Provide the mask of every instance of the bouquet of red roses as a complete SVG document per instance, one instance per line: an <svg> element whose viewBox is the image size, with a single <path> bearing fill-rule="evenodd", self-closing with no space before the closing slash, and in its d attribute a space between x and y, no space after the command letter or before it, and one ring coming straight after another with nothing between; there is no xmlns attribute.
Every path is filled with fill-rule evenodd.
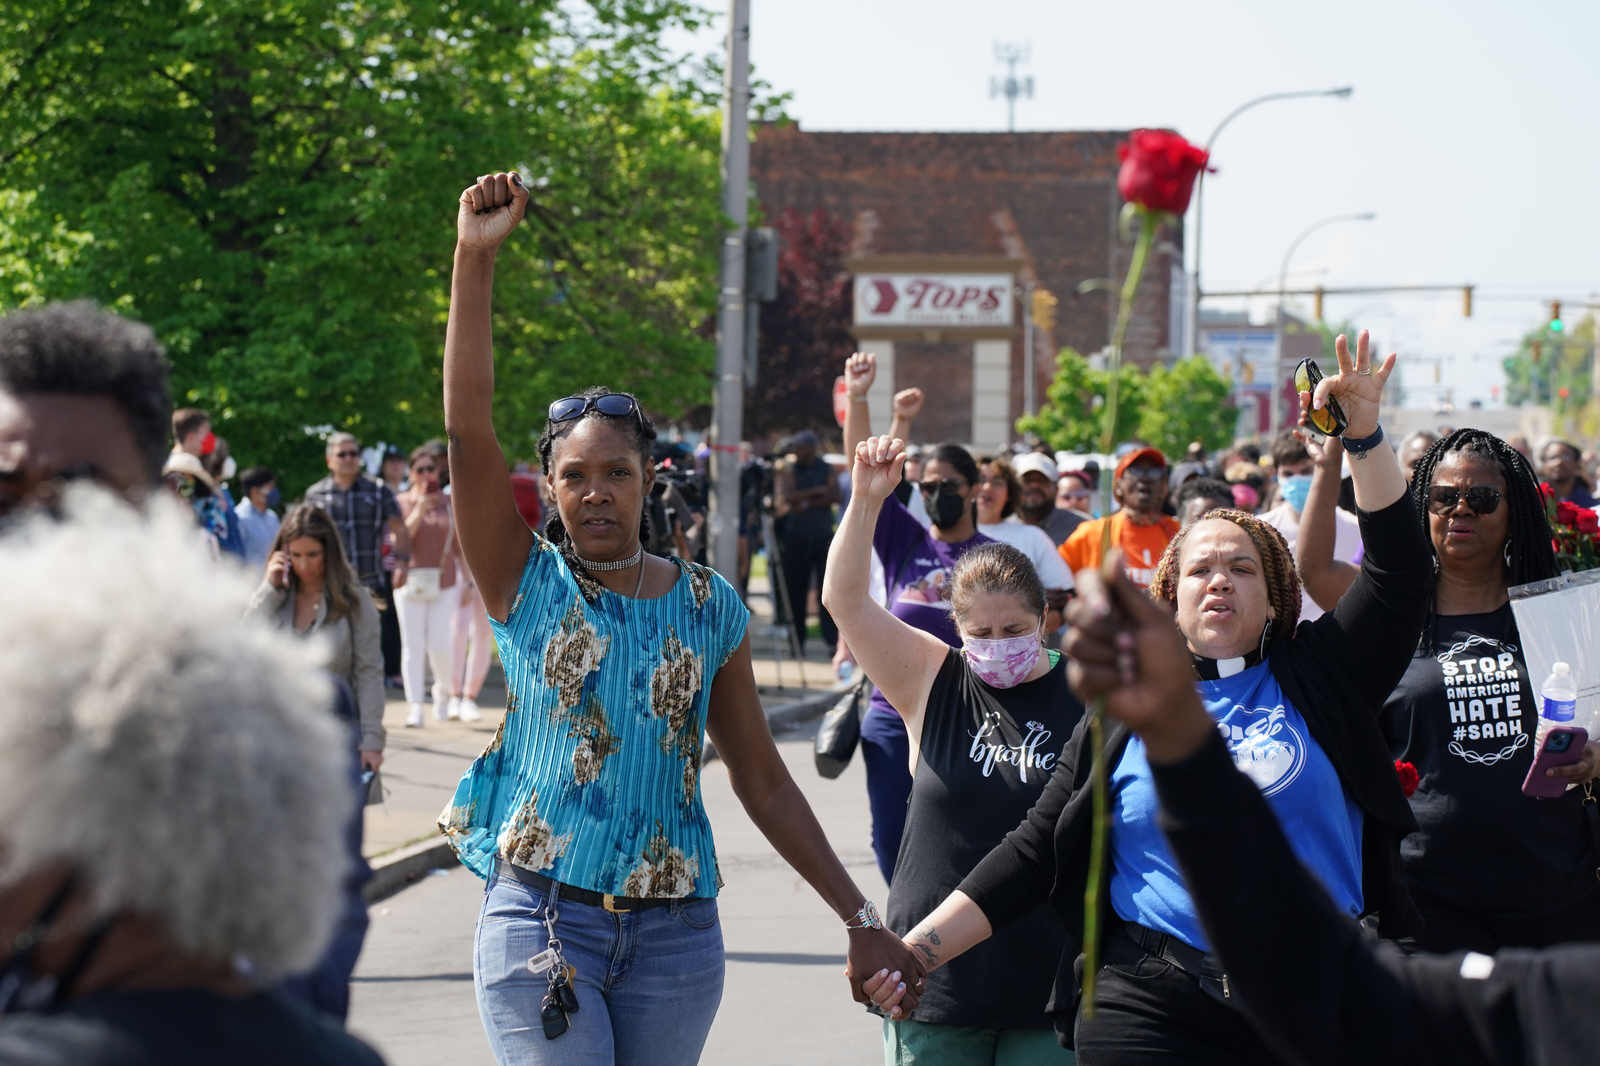
<svg viewBox="0 0 1600 1066"><path fill-rule="evenodd" d="M1585 571L1600 567L1600 515L1594 510L1557 500L1550 484L1542 483L1540 487L1552 534L1552 544L1560 570L1571 572Z"/></svg>

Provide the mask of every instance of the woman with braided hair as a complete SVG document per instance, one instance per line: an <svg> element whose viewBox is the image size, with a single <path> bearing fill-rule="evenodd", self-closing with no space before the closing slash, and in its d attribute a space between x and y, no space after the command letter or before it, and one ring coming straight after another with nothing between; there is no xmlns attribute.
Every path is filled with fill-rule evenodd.
<svg viewBox="0 0 1600 1066"><path fill-rule="evenodd" d="M1299 623L1300 587L1292 556L1278 531L1241 510L1217 510L1179 531L1158 563L1149 594L1172 608L1193 660L1196 688L1237 765L1262 791L1301 860L1353 920L1362 915L1387 936L1413 933L1417 919L1399 877L1398 840L1415 826L1377 721L1383 702L1403 672L1421 626L1426 557L1398 461L1381 442L1379 403L1395 357L1374 368L1363 332L1353 361L1343 336L1336 342L1341 372L1318 385L1317 406L1336 396L1349 416L1348 444L1367 554L1355 583L1336 608L1314 621ZM1157 825L1157 799L1144 743L1123 724L1110 721L1105 741L1112 814L1108 865L1100 892L1105 942L1093 1016L1076 1015L1078 985L1074 961L1081 939L1092 809L1090 738L1083 724L1068 742L1049 784L1026 819L905 940L936 967L1047 900L1068 927L1049 1010L1064 1042L1074 1037L1079 1063L1265 1063L1277 1061L1229 999L1227 976L1213 955L1180 869ZM869 980L867 990L879 1002L894 1001L882 989Z"/></svg>
<svg viewBox="0 0 1600 1066"><path fill-rule="evenodd" d="M493 425L492 289L497 250L522 219L530 196L515 174L482 177L462 193L444 356L444 401L457 539L482 595L507 676L508 706L498 732L465 773L439 822L461 861L487 882L475 943L474 976L480 1013L493 1054L501 1064L609 1063L685 1066L697 1062L720 999L726 965L716 899L721 879L699 779L704 737L712 736L750 820L842 920L854 990L878 970L909 988L903 1011L914 1008L922 971L917 959L888 931L837 857L772 741L752 673L747 610L729 583L703 566L646 553L643 515L654 476L651 424L633 395L596 387L552 402L539 453L555 506L542 536L522 520Z"/></svg>
<svg viewBox="0 0 1600 1066"><path fill-rule="evenodd" d="M1424 921L1421 944L1431 951L1492 951L1507 947L1543 947L1566 941L1600 940L1600 860L1583 811L1597 763L1594 743L1580 763L1550 772L1586 784L1554 800L1533 799L1519 791L1534 756L1538 706L1507 593L1508 587L1552 577L1557 571L1543 499L1528 461L1500 438L1478 429L1461 429L1436 442L1416 464L1411 489L1414 511L1430 550L1425 595L1427 618L1405 674L1385 705L1383 724L1393 756L1415 765L1421 779L1410 801L1420 828L1401 845L1403 868Z"/></svg>

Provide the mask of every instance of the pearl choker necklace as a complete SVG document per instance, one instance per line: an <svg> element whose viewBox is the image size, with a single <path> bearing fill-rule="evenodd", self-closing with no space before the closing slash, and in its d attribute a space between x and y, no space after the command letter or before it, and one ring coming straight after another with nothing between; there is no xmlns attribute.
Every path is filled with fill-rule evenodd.
<svg viewBox="0 0 1600 1066"><path fill-rule="evenodd" d="M644 550L641 544L634 554L625 559L610 561L592 561L579 556L573 551L573 557L587 570L591 572L606 572L626 570L640 563L644 554Z"/></svg>

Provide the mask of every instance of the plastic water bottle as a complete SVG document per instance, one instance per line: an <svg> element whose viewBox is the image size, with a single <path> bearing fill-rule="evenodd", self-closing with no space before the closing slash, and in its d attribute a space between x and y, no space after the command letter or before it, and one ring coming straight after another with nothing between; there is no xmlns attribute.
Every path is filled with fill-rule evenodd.
<svg viewBox="0 0 1600 1066"><path fill-rule="evenodd" d="M1541 686L1541 716L1556 724L1569 724L1575 719L1577 692L1569 663L1558 661L1553 664L1552 671Z"/></svg>
<svg viewBox="0 0 1600 1066"><path fill-rule="evenodd" d="M1570 665L1562 660L1553 664L1551 673L1540 687L1540 715L1536 740L1535 755L1542 747L1544 737L1552 726L1572 724L1576 715L1577 692Z"/></svg>

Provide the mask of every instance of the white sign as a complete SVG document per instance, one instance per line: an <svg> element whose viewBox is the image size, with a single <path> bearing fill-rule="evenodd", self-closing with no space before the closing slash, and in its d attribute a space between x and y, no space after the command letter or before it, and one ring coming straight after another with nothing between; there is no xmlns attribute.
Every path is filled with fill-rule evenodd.
<svg viewBox="0 0 1600 1066"><path fill-rule="evenodd" d="M1013 277L1009 274L954 274L912 273L888 274L871 273L856 276L854 291L854 323L857 327L882 326L950 328L971 327L1008 328L1014 325Z"/></svg>

